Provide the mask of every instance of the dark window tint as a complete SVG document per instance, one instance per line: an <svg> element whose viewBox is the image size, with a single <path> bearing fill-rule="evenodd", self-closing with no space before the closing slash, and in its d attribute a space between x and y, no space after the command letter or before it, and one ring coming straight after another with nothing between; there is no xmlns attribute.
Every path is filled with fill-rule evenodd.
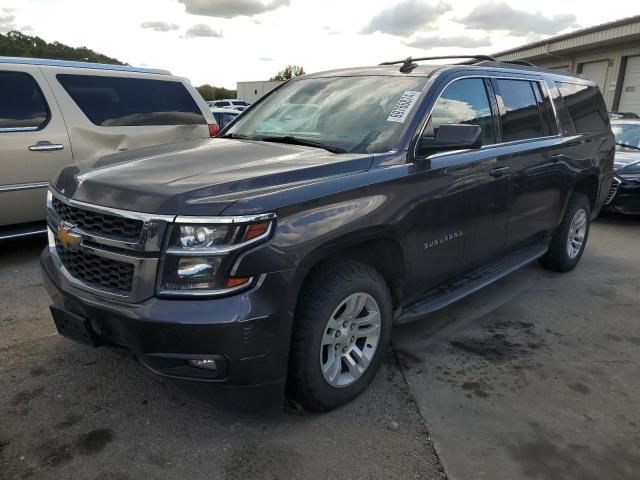
<svg viewBox="0 0 640 480"><path fill-rule="evenodd" d="M46 102L35 80L31 75L21 72L0 71L0 128L28 128L35 129L43 127L48 118L48 110Z"/></svg>
<svg viewBox="0 0 640 480"><path fill-rule="evenodd" d="M566 107L571 117L577 133L605 130L609 123L604 101L598 87L565 83L556 83L556 84L563 98Z"/></svg>
<svg viewBox="0 0 640 480"><path fill-rule="evenodd" d="M546 92L541 83L536 81L531 83L538 105L542 120L543 134L546 136L551 135L555 135L558 133L556 120L550 102L550 98L545 95Z"/></svg>
<svg viewBox="0 0 640 480"><path fill-rule="evenodd" d="M500 109L502 130L502 141L507 142L541 137L545 136L537 100L531 82L519 80L495 80L497 101Z"/></svg>
<svg viewBox="0 0 640 480"><path fill-rule="evenodd" d="M491 109L485 85L483 79L463 79L455 82L446 87L434 107L425 131L425 136L435 136L439 127L444 124L465 124L478 125L482 128L483 145L495 143L494 129Z"/></svg>
<svg viewBox="0 0 640 480"><path fill-rule="evenodd" d="M95 124L101 126L181 125L204 124L206 121L194 100L181 82L118 77L78 75L58 74L57 78L65 89L88 118Z"/></svg>

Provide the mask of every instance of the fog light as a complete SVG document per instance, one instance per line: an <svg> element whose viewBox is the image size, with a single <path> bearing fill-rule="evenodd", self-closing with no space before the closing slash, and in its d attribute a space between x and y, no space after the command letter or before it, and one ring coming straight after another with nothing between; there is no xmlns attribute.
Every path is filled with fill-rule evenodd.
<svg viewBox="0 0 640 480"><path fill-rule="evenodd" d="M193 359L186 362L190 365L194 367L199 368L210 370L217 370L217 365L215 360L211 359Z"/></svg>

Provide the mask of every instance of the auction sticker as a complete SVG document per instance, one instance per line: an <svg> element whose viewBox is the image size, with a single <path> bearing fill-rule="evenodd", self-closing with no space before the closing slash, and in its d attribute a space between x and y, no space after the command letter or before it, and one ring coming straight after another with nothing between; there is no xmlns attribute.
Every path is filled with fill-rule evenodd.
<svg viewBox="0 0 640 480"><path fill-rule="evenodd" d="M404 123L405 120L419 97L421 92L415 91L405 91L402 95L398 101L396 105L389 115L387 121L400 123Z"/></svg>

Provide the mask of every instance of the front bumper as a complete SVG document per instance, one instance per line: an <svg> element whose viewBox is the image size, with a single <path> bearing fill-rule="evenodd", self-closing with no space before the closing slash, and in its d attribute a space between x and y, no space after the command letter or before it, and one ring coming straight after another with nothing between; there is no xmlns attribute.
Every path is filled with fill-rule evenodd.
<svg viewBox="0 0 640 480"><path fill-rule="evenodd" d="M139 303L128 303L103 297L79 288L69 282L56 266L50 251L47 247L40 257L45 286L53 301L54 307L85 319L95 334L98 343L123 347L131 351L138 360L157 374L177 379L202 381L229 386L255 386L284 382L286 375L292 315L286 296L294 271L266 274L254 288L238 295L213 299L177 299L151 298ZM211 372L188 365L187 359L215 358L223 368Z"/></svg>
<svg viewBox="0 0 640 480"><path fill-rule="evenodd" d="M621 180L613 196L604 208L605 211L630 215L640 215L640 181L634 180Z"/></svg>

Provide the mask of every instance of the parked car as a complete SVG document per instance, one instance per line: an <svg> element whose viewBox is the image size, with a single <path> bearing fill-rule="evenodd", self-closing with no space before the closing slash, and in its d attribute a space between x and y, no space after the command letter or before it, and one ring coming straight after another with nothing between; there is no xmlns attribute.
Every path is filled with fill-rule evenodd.
<svg viewBox="0 0 640 480"><path fill-rule="evenodd" d="M243 100L231 99L222 99L220 100L216 100L209 102L209 106L213 108L230 108L232 109L236 107L246 107L250 105Z"/></svg>
<svg viewBox="0 0 640 480"><path fill-rule="evenodd" d="M222 108L211 108L210 110L221 130L222 129L235 120L242 112L234 109Z"/></svg>
<svg viewBox="0 0 640 480"><path fill-rule="evenodd" d="M383 66L332 71L296 77L268 95L210 141L194 141L107 156L96 165L86 162L66 168L53 180L48 201L49 247L42 253L43 280L53 300L52 316L60 334L93 346L103 344L124 346L157 375L230 387L252 387L287 393L309 410L322 411L347 403L368 386L382 362L393 324L422 318L535 260L551 271L572 271L585 251L591 220L600 211L612 183L614 141L603 99L596 84L570 74L476 57L473 64L420 66L412 59ZM297 123L281 113L285 105L309 105L314 114Z"/></svg>
<svg viewBox="0 0 640 480"><path fill-rule="evenodd" d="M614 165L615 175L610 192L605 203L605 210L610 212L634 215L640 215L640 119L634 120L612 120L612 130L615 136L616 146L615 161Z"/></svg>
<svg viewBox="0 0 640 480"><path fill-rule="evenodd" d="M638 114L631 112L609 112L609 117L611 120L626 119L640 119L640 117Z"/></svg>
<svg viewBox="0 0 640 480"><path fill-rule="evenodd" d="M204 101L186 79L173 76L167 71L124 66L37 59L0 57L0 141L2 145L0 168L0 239L45 232L45 196L50 179L61 168L79 161L94 161L108 154L154 145L204 138L217 134L218 127Z"/></svg>

